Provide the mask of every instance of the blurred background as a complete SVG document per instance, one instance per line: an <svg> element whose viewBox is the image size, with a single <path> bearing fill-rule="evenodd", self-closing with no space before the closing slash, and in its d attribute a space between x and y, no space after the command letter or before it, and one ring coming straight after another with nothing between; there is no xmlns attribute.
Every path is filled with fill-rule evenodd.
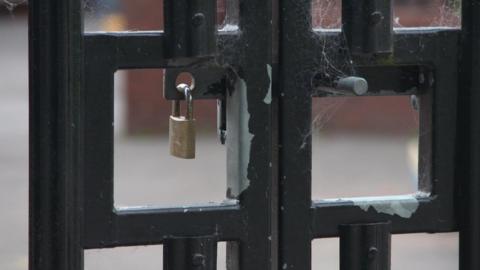
<svg viewBox="0 0 480 270"><path fill-rule="evenodd" d="M225 197L226 185L226 154L216 135L216 101L195 101L195 116L198 122L197 159L190 161L179 160L169 156L167 138L170 103L163 99L163 69L124 70L115 72L115 205L119 207L144 205L173 206L223 201ZM313 166L312 173L312 199L409 194L417 191L418 134L419 120L418 112L412 108L410 97L363 97L359 98L315 98L312 107ZM0 211L4 219L0 223L0 270L28 269L28 65L27 0L0 0L0 118L5 124L0 126ZM101 31L124 31L161 30L163 26L162 0L84 0L83 4L86 32ZM393 236L392 270L427 269L448 270L457 269L458 235L453 234L422 234ZM395 0L395 27L460 27L459 0ZM108 269L162 269L162 246L149 246L86 251L85 269L95 270ZM328 30L341 27L341 0L312 0L312 27ZM338 239L322 239L313 241L312 260L314 269L338 269ZM236 5L234 0L218 0L218 19L219 29L225 25L226 10L234 11L239 9L225 4ZM219 269L224 269L225 247L222 242L219 246ZM213 167L217 170L204 170Z"/></svg>

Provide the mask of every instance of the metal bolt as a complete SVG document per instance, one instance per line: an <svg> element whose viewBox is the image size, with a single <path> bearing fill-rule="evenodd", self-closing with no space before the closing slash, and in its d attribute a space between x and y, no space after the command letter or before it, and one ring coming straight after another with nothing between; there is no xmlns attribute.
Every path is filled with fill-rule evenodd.
<svg viewBox="0 0 480 270"><path fill-rule="evenodd" d="M351 77L347 77L339 79L336 84L336 89L350 91L357 95L363 95L367 93L368 89L368 83L365 79L360 77L350 76Z"/></svg>

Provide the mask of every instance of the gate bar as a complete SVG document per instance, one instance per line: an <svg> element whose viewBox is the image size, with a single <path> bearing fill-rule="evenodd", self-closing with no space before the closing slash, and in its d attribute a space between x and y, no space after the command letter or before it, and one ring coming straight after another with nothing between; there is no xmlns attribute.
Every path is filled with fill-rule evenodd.
<svg viewBox="0 0 480 270"><path fill-rule="evenodd" d="M460 251L459 262L460 270L475 270L480 269L480 168L480 80L480 55L479 51L480 45L480 0L465 0L462 4L462 58L460 63L459 108L462 110L459 115L459 122L458 127L462 133L458 140L459 144L459 159L457 163L457 178L460 183L458 195L457 211L460 218L460 240L459 247Z"/></svg>
<svg viewBox="0 0 480 270"><path fill-rule="evenodd" d="M29 270L83 270L82 227L82 182L80 160L81 148L78 143L80 139L77 129L80 129L80 115L83 63L82 25L81 14L81 0L64 0L60 1L29 1L29 96L30 102L29 127L30 131L29 142L30 165L29 186Z"/></svg>
<svg viewBox="0 0 480 270"><path fill-rule="evenodd" d="M213 56L216 50L216 0L164 0L164 7L165 31L165 48L169 57L173 58L192 57L198 57Z"/></svg>
<svg viewBox="0 0 480 270"><path fill-rule="evenodd" d="M393 10L392 1L388 0L342 0L342 18L343 30L345 34L350 51L352 55L379 54L389 54L393 52L393 22L392 18Z"/></svg>
<svg viewBox="0 0 480 270"><path fill-rule="evenodd" d="M355 224L340 225L340 270L390 270L391 262L391 245L390 222L385 223Z"/></svg>

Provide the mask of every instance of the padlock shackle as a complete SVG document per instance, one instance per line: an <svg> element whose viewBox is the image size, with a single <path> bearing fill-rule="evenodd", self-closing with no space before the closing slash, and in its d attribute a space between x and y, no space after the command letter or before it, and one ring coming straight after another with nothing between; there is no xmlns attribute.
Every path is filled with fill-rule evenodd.
<svg viewBox="0 0 480 270"><path fill-rule="evenodd" d="M186 119L191 120L193 119L193 99L191 91L192 91L189 86L187 86L184 88L184 92L186 104Z"/></svg>
<svg viewBox="0 0 480 270"><path fill-rule="evenodd" d="M172 103L172 116L179 117L180 115L180 101L178 100L173 100Z"/></svg>
<svg viewBox="0 0 480 270"><path fill-rule="evenodd" d="M193 100L192 91L193 89L187 84L182 84L184 83L177 85L177 89L178 91L183 93L185 98L186 106L186 114L185 118L188 120L193 120ZM173 103L172 114L174 116L180 116L180 102L176 99Z"/></svg>

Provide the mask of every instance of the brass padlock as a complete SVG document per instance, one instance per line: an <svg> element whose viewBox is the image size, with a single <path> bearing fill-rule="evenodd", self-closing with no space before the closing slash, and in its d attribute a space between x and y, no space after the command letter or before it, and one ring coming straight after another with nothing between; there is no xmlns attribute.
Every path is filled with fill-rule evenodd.
<svg viewBox="0 0 480 270"><path fill-rule="evenodd" d="M186 116L180 116L180 101L178 100L173 101L172 108L172 114L169 121L169 131L170 153L173 156L186 159L195 159L195 120L193 117L193 100L191 92L192 90L188 84L179 84L176 89L184 94L186 103Z"/></svg>

